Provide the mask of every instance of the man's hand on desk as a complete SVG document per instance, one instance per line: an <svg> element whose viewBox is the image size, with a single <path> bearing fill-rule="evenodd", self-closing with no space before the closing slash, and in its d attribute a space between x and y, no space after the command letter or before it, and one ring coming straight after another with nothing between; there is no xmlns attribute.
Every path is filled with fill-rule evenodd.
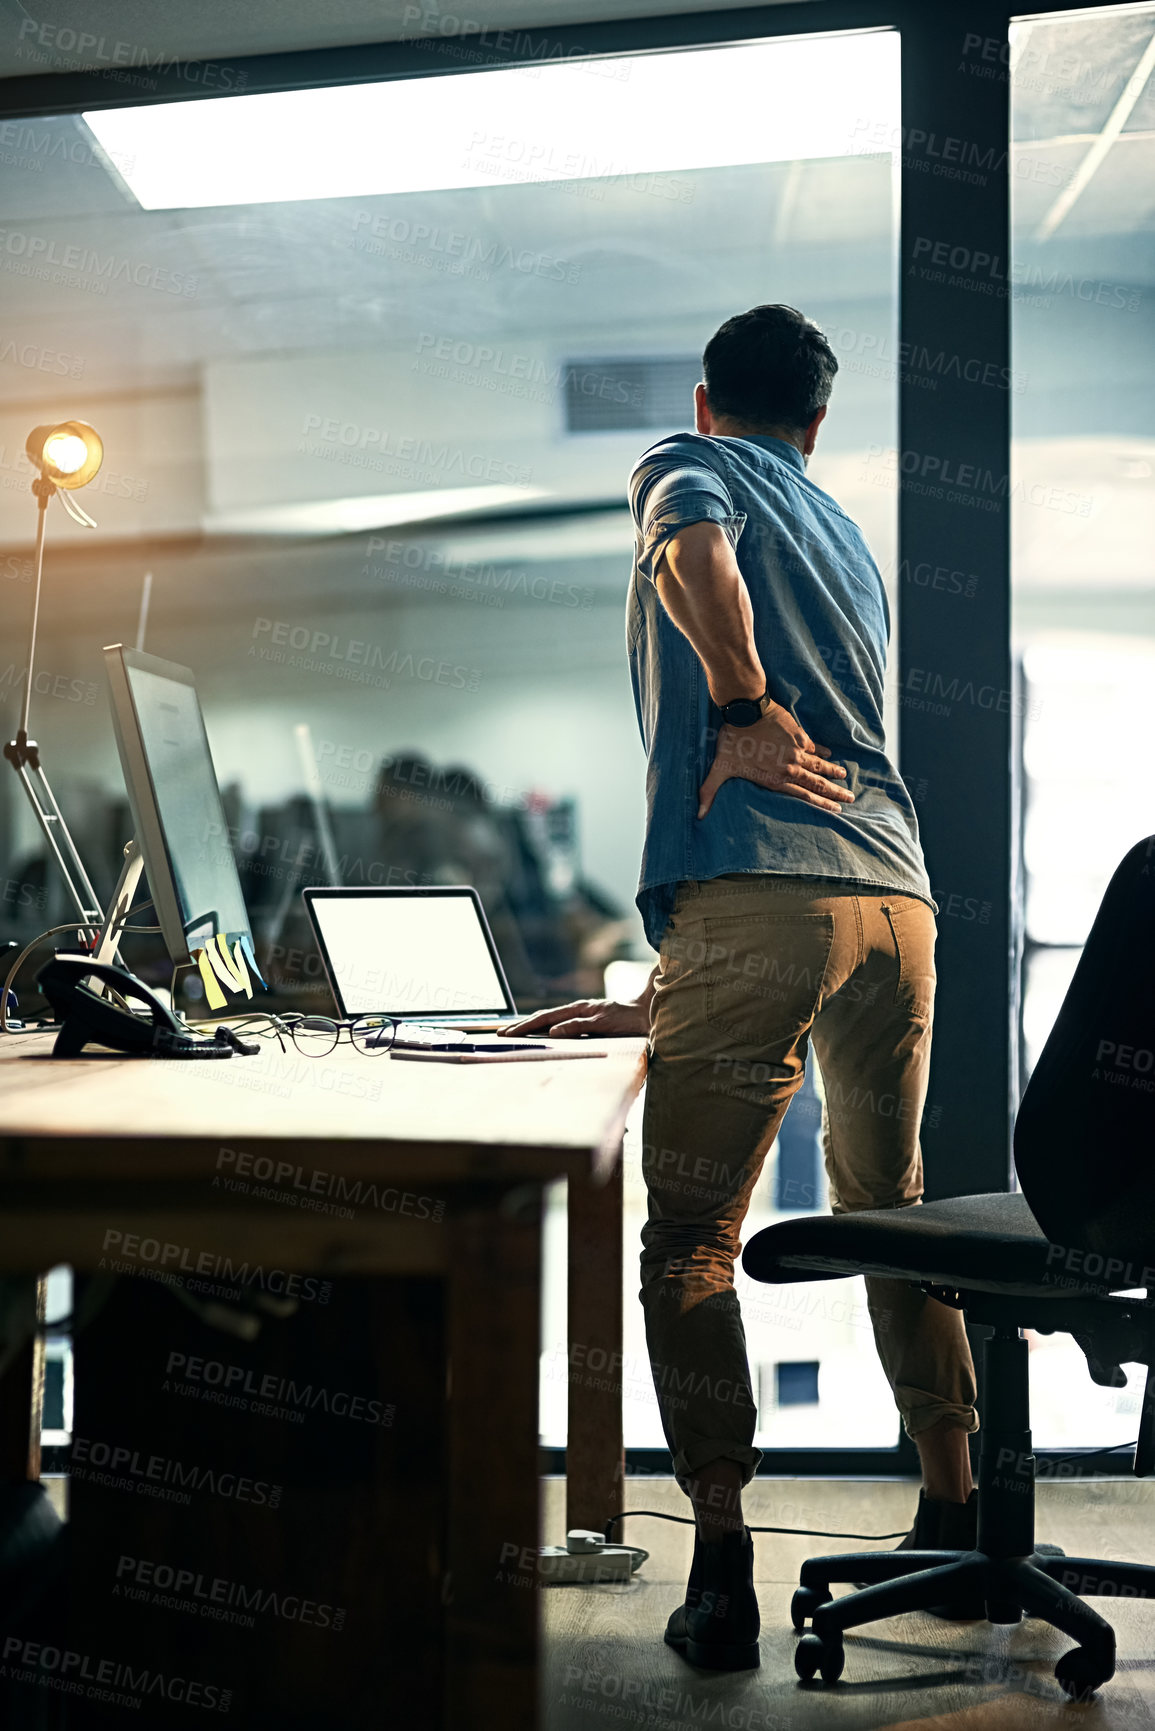
<svg viewBox="0 0 1155 1731"><path fill-rule="evenodd" d="M556 1008L541 1011L503 1028L505 1034L537 1033L557 1038L632 1036L648 1038L654 982L657 971L655 967L645 988L635 1001L624 1003L603 999L578 1000Z"/></svg>

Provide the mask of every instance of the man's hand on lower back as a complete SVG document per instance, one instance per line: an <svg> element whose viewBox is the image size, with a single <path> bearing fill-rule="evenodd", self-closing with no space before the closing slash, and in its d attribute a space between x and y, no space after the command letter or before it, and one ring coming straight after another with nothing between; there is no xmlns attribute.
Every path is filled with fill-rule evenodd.
<svg viewBox="0 0 1155 1731"><path fill-rule="evenodd" d="M719 787L728 779L745 779L767 789L791 795L819 809L835 812L855 798L841 783L846 777L845 767L830 762L831 753L828 747L816 745L806 731L783 706L775 704L752 727L736 728L723 724L719 731L715 755L699 793L698 819L707 816Z"/></svg>
<svg viewBox="0 0 1155 1731"><path fill-rule="evenodd" d="M650 1029L650 1010L648 998L630 1004L601 999L577 1000L563 1006L539 1012L503 1028L503 1033L520 1035L534 1033L559 1038L631 1036L648 1037Z"/></svg>

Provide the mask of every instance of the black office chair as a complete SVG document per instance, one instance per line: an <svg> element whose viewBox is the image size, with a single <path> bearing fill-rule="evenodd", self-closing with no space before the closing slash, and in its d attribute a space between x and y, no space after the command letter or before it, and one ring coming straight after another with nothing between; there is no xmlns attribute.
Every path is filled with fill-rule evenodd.
<svg viewBox="0 0 1155 1731"><path fill-rule="evenodd" d="M795 1649L799 1677L835 1682L844 1668L844 1630L951 1600L984 1601L991 1622L1016 1624L1024 1614L1043 1618L1079 1643L1060 1657L1054 1674L1067 1695L1084 1700L1115 1673L1115 1632L1082 1598L1097 1595L1155 1596L1155 1566L1035 1553L1034 1464L1029 1424L1028 1349L1019 1329L1071 1333L1083 1350L1094 1382L1121 1387L1124 1362L1148 1365L1134 1464L1135 1476L1148 1476L1155 1465L1155 862L1155 836L1127 853L1109 884L1056 1022L1025 1091L1013 1131L1015 1163L1023 1193L973 1195L901 1209L798 1218L761 1231L745 1247L742 1266L756 1281L784 1283L865 1273L906 1279L994 1331L985 1342L977 1538L975 1551L889 1551L812 1558L804 1563L792 1606L794 1627L812 1626ZM834 1600L831 1583L870 1583ZM1116 1296L1142 1288L1146 1297Z"/></svg>

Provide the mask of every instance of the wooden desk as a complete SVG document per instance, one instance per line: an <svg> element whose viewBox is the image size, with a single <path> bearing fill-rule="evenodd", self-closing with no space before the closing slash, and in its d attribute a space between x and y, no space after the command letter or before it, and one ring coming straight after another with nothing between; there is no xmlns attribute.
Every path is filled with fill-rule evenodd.
<svg viewBox="0 0 1155 1731"><path fill-rule="evenodd" d="M299 1317L324 1334L323 1286L368 1292L383 1363L393 1353L379 1387L359 1392L393 1402L407 1350L395 1283L435 1296L420 1314L433 1316L423 1347L440 1350L442 1367L389 1428L375 1432L369 1484L378 1494L341 1503L341 1485L327 1485L314 1517L335 1523L330 1551L352 1559L339 1580L350 1613L340 1658L345 1675L355 1642L383 1643L398 1677L421 1645L444 1662L443 1689L408 1697L407 1725L535 1726L538 1593L525 1587L524 1553L539 1542L537 1432L542 1193L553 1179L569 1179L569 1339L621 1354L621 1133L644 1072L643 1041L605 1041L605 1059L489 1066L430 1065L339 1050L322 1060L276 1049L223 1062L49 1059L50 1037L34 1036L0 1044L0 1269L38 1274L53 1264L146 1278L116 1289L144 1294L147 1279L178 1285L201 1302L231 1290L297 1298L298 1318L262 1325L269 1351L290 1354ZM622 1456L620 1378L605 1391L582 1390L569 1416L570 1523L598 1527L618 1504ZM233 1723L307 1724L305 1673L290 1677L295 1651L281 1649L269 1678L270 1653L253 1637L219 1649L234 1694ZM373 1568L409 1521L407 1605L432 1595L441 1611L434 1632L407 1619ZM402 1434L411 1423L423 1454L440 1454L441 1518L416 1517L392 1474L416 1469ZM10 1375L4 1386L6 1476L36 1476L35 1432L26 1392L14 1410ZM73 1481L76 1537L98 1502L107 1526L112 1496L95 1475ZM368 1692L341 1725L383 1724L391 1701ZM221 1336L218 1358L242 1359L246 1349ZM169 1341L188 1312L167 1302ZM132 1365L135 1342L123 1341L122 1367ZM236 1438L260 1423L237 1415ZM381 1528L386 1506L401 1525ZM383 1549L360 1540L375 1531Z"/></svg>

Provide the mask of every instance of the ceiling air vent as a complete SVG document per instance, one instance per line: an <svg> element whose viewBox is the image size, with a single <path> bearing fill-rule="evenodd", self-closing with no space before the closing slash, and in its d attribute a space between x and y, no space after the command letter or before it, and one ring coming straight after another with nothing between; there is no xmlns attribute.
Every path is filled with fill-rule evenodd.
<svg viewBox="0 0 1155 1731"><path fill-rule="evenodd" d="M701 361L696 357L650 358L630 357L563 362L564 397L567 429L570 433L617 431L650 428L672 430L693 428L693 390L701 375Z"/></svg>

